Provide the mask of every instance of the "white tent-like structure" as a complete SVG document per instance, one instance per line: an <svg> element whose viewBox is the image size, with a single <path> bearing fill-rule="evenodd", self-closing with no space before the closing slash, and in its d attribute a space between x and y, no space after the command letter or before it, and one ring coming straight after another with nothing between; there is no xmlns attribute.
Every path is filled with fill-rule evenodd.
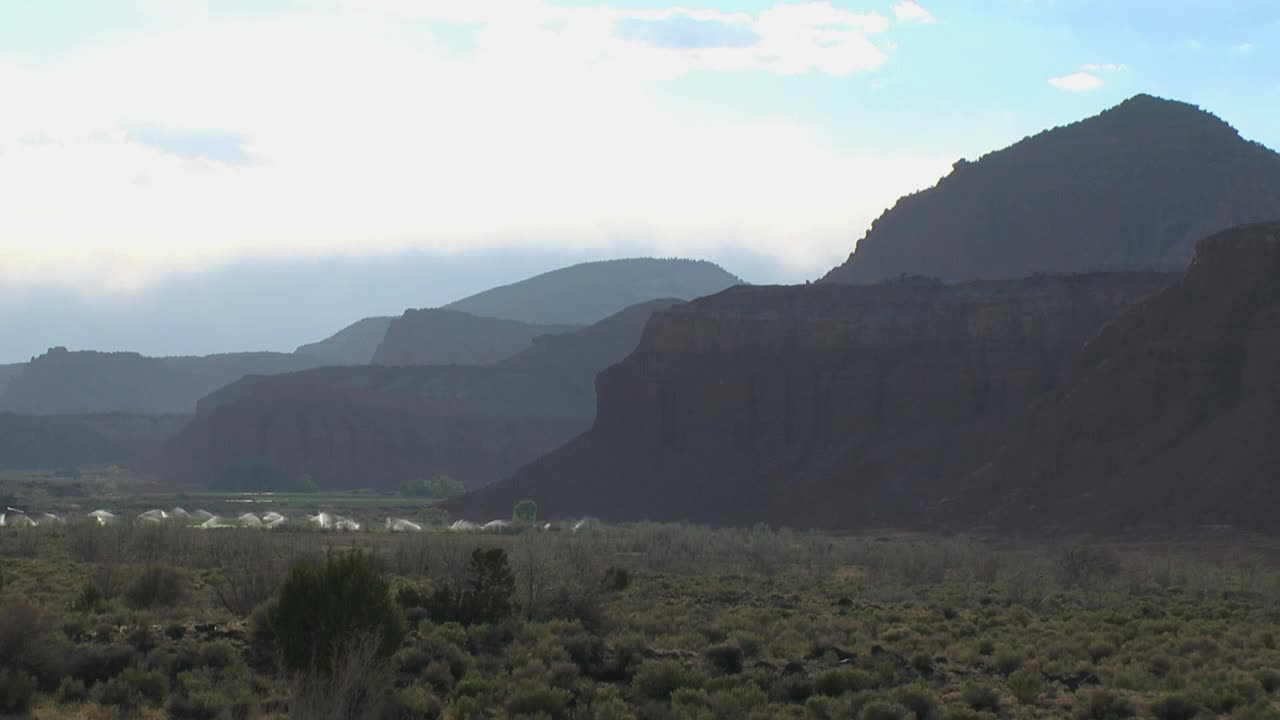
<svg viewBox="0 0 1280 720"><path fill-rule="evenodd" d="M265 513L262 517L262 521L264 529L273 529L287 523L287 518L280 513L272 511Z"/></svg>
<svg viewBox="0 0 1280 720"><path fill-rule="evenodd" d="M481 529L478 524L464 520L458 520L448 527L450 531L476 531Z"/></svg>
<svg viewBox="0 0 1280 720"><path fill-rule="evenodd" d="M423 528L418 524L406 519L395 519L388 517L385 523L386 529L391 532L421 532Z"/></svg>
<svg viewBox="0 0 1280 720"><path fill-rule="evenodd" d="M221 518L215 515L202 522L198 527L202 529L220 529L238 527L236 523L225 521Z"/></svg>
<svg viewBox="0 0 1280 720"><path fill-rule="evenodd" d="M21 511L16 512L10 512L0 513L0 527L27 528L36 526L37 523Z"/></svg>
<svg viewBox="0 0 1280 720"><path fill-rule="evenodd" d="M88 517L96 521L100 525L106 525L114 522L117 520L117 516L103 509L98 509L88 514Z"/></svg>
<svg viewBox="0 0 1280 720"><path fill-rule="evenodd" d="M251 513L244 513L237 518L240 527L259 529L262 529L264 525L263 520Z"/></svg>
<svg viewBox="0 0 1280 720"><path fill-rule="evenodd" d="M217 516L204 510L200 509L190 513L191 520L198 520L202 522L212 519Z"/></svg>
<svg viewBox="0 0 1280 720"><path fill-rule="evenodd" d="M482 530L486 532L505 532L511 530L513 527L513 522L508 520L493 520L483 525Z"/></svg>
<svg viewBox="0 0 1280 720"><path fill-rule="evenodd" d="M166 521L171 517L163 510L157 509L153 509L143 512L137 516L137 522L142 523L156 524Z"/></svg>
<svg viewBox="0 0 1280 720"><path fill-rule="evenodd" d="M321 511L316 516L308 516L308 520L314 527L324 530L351 531L358 531L360 528L360 523L345 517L325 511Z"/></svg>

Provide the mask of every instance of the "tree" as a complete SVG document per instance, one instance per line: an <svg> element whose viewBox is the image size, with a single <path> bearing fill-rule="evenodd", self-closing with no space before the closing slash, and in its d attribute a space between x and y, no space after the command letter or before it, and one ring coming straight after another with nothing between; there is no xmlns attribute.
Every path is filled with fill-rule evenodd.
<svg viewBox="0 0 1280 720"><path fill-rule="evenodd" d="M324 673L333 671L340 647L362 636L377 638L377 657L387 658L399 647L405 632L403 619L390 594L388 583L376 567L372 555L355 550L348 553L331 553L323 565L310 562L299 563L290 570L268 615L268 621L273 632L283 665L293 671L314 671Z"/></svg>
<svg viewBox="0 0 1280 720"><path fill-rule="evenodd" d="M493 622L505 619L514 614L516 608L512 598L515 592L515 578L509 564L506 552L501 548L485 549L478 548L473 551L467 567L465 581L461 584L451 583L436 590L428 601L428 615L437 622L457 622L467 625Z"/></svg>
<svg viewBox="0 0 1280 720"><path fill-rule="evenodd" d="M533 500L525 499L516 504L513 511L513 520L520 522L524 522L531 523L537 521L537 505Z"/></svg>

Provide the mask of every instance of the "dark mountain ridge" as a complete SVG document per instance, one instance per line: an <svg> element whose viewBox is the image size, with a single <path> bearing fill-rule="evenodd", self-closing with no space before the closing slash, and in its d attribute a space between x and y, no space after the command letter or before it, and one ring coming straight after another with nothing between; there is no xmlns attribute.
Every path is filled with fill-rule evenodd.
<svg viewBox="0 0 1280 720"><path fill-rule="evenodd" d="M825 276L823 282L872 283L907 274L931 275L949 282L1024 277L1038 272L1069 273L1152 269L1182 271L1191 259L1196 239L1239 224L1280 219L1280 154L1242 138L1229 124L1195 106L1140 94L1096 116L1037 134L972 162L961 161L932 188L904 197L875 221L848 260Z"/></svg>
<svg viewBox="0 0 1280 720"><path fill-rule="evenodd" d="M1130 306L1170 283L1174 276L1152 272L1030 278L949 286L927 279L868 286L827 285L735 288L654 314L636 351L597 377L598 415L591 430L501 482L449 502L444 507L462 518L503 516L518 499L534 498L543 514L561 517L592 515L612 520L681 520L730 524L775 523L801 527L850 527L892 523L935 489L940 479L965 473L984 464L1033 400L1063 382L1075 354L1098 329Z"/></svg>
<svg viewBox="0 0 1280 720"><path fill-rule="evenodd" d="M243 485L264 474L286 479L309 475L322 488L372 487L392 490L401 483L445 473L475 488L509 475L518 468L588 428L595 411L594 379L597 372L633 351L649 314L676 301L662 301L628 309L578 332L544 337L518 355L494 366L377 366L324 368L276 376L247 377L201 400L199 416L165 447L154 467L163 477L182 484L249 489Z"/></svg>
<svg viewBox="0 0 1280 720"><path fill-rule="evenodd" d="M1044 400L994 462L976 474L939 509L942 516L961 524L986 523L1017 529L1055 526L1070 530L1115 531L1137 526L1223 524L1266 533L1280 529L1280 345L1280 222L1234 228L1203 239L1186 277L1110 324L1083 350L1072 381Z"/></svg>
<svg viewBox="0 0 1280 720"><path fill-rule="evenodd" d="M387 331L394 318L390 317L372 317L363 319L346 327L324 340L300 346L295 350L295 354L317 358L327 365L333 366L354 365L369 365L373 360L374 354L385 336Z"/></svg>
<svg viewBox="0 0 1280 720"><path fill-rule="evenodd" d="M372 359L373 364L392 366L433 365L488 365L500 362L528 348L536 337L569 332L578 328L573 326L534 324L488 317L480 317L456 310L442 309L406 310L402 316L391 321Z"/></svg>

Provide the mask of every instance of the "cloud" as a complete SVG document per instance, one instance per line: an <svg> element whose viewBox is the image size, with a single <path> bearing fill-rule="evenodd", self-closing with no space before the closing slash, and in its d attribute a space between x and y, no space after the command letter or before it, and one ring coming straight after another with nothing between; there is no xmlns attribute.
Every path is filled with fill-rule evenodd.
<svg viewBox="0 0 1280 720"><path fill-rule="evenodd" d="M872 38L889 26L884 16L849 12L824 3L780 4L753 14L563 8L516 0L454 4L390 0L299 1L304 9L266 15L186 16L161 30L127 33L45 61L0 60L5 111L0 117L0 287L58 283L90 293L129 293L168 275L235 260L359 256L413 249L445 253L504 247L581 249L644 245L657 254L708 255L725 249L769 255L788 277L813 277L845 257L863 228L898 196L930 184L950 166L949 158L888 148L850 148L792 111L731 116L663 93L663 81L694 71L851 74L876 68L886 57ZM656 47L617 36L623 18L659 20L679 15L750 29L760 40L750 46ZM433 29L437 22L475 23L474 41L461 53Z"/></svg>
<svg viewBox="0 0 1280 720"><path fill-rule="evenodd" d="M179 157L196 160L204 160L232 164L247 164L251 159L248 147L250 140L243 134L221 130L180 129L141 126L129 128L125 131L125 139Z"/></svg>
<svg viewBox="0 0 1280 720"><path fill-rule="evenodd" d="M1250 54L1257 48L1254 44L1249 42L1245 42L1235 45L1233 48L1234 51L1241 54Z"/></svg>
<svg viewBox="0 0 1280 720"><path fill-rule="evenodd" d="M1103 80L1096 75L1085 72L1078 72L1053 78L1048 79L1049 84L1056 88L1069 92L1086 92L1101 88L1104 84Z"/></svg>
<svg viewBox="0 0 1280 720"><path fill-rule="evenodd" d="M748 47L760 43L761 37L748 24L727 22L719 19L701 19L682 13L661 19L623 18L618 22L618 35L624 39L638 42L654 47L677 49L704 49L722 47L735 48Z"/></svg>
<svg viewBox="0 0 1280 720"><path fill-rule="evenodd" d="M927 10L917 3L912 0L905 0L892 6L892 11L896 19L903 22L913 22L932 23L936 22L936 18Z"/></svg>
<svg viewBox="0 0 1280 720"><path fill-rule="evenodd" d="M1093 91L1103 87L1105 83L1100 74L1126 71L1127 67L1123 64L1103 63L1090 63L1082 66L1079 71L1061 76L1048 78L1048 82L1051 86L1064 91L1076 93Z"/></svg>

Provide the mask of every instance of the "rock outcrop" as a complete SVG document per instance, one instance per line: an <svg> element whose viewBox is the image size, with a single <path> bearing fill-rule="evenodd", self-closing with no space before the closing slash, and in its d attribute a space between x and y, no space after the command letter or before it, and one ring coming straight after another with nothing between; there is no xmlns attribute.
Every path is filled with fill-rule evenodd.
<svg viewBox="0 0 1280 720"><path fill-rule="evenodd" d="M25 365L0 396L0 411L39 415L100 413L191 414L201 397L246 375L291 372L321 365L319 360L306 356L282 353L240 353L184 357L149 357L129 352L68 351L64 348L54 348Z"/></svg>
<svg viewBox="0 0 1280 720"><path fill-rule="evenodd" d="M117 413L85 415L26 415L0 413L0 469L41 469L112 465L136 467L153 456L168 439L176 434L190 418L184 415L144 415Z"/></svg>
<svg viewBox="0 0 1280 720"><path fill-rule="evenodd" d="M1139 95L1092 118L1038 134L972 162L962 161L933 188L903 198L876 220L847 262L826 275L826 282L873 283L907 274L935 276L949 282L1026 277L1033 274L1156 269L1184 270L1198 238L1238 224L1280 219L1280 154L1244 139L1228 124L1192 105Z"/></svg>
<svg viewBox="0 0 1280 720"><path fill-rule="evenodd" d="M407 310L402 316L391 321L372 359L373 364L386 366L489 365L502 361L528 348L537 337L562 333L578 329L572 326L533 324L490 317L480 317L456 310L438 309Z"/></svg>
<svg viewBox="0 0 1280 720"><path fill-rule="evenodd" d="M1066 529L1114 531L1150 526L1176 527L1222 523L1270 533L1280 529L1280 309L1280 223L1240 227L1203 239L1186 277L1109 325L1082 351L1072 382L1052 394L1031 414L1008 448L937 509L940 515L961 524L990 523L1015 528L1062 527Z"/></svg>
<svg viewBox="0 0 1280 720"><path fill-rule="evenodd" d="M626 310L576 333L546 337L514 357L496 366L379 366L322 368L299 373L246 378L201 400L198 417L167 445L153 468L162 476L178 483L238 489L264 489L263 484L286 487L305 474L321 488L397 488L401 483L444 473L474 488L511 475L516 469L578 435L590 425L595 410L594 379L601 368L616 362L635 348L650 313L675 301L661 301Z"/></svg>
<svg viewBox="0 0 1280 720"><path fill-rule="evenodd" d="M536 499L541 513L562 517L588 515L617 520L656 519L741 524L769 522L809 527L845 527L889 523L920 502L942 480L982 466L1032 401L1060 384L1084 343L1119 313L1173 281L1174 276L1152 272L1065 276L947 286L932 280L909 280L874 286L827 285L736 288L653 315L636 352L598 376L598 415L592 430L502 482L447 502L446 508L464 519L505 514L520 498Z"/></svg>
<svg viewBox="0 0 1280 720"><path fill-rule="evenodd" d="M295 354L317 358L329 366L365 365L370 364L393 319L389 317L373 317L360 320L326 339L298 347Z"/></svg>

